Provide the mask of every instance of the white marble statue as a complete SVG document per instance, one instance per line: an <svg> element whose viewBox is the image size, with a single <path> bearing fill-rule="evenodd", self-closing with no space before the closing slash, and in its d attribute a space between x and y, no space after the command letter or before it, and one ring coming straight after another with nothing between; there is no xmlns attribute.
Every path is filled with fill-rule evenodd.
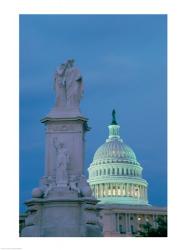
<svg viewBox="0 0 187 250"><path fill-rule="evenodd" d="M55 73L54 85L54 89L56 94L56 106L59 107L61 106L64 107L66 106L66 90L65 85L63 79L64 81L65 70L67 66L65 64L61 64L58 68Z"/></svg>
<svg viewBox="0 0 187 250"><path fill-rule="evenodd" d="M60 67L56 70L55 77L55 82L54 86L56 94L56 107L61 107L65 110L75 110L75 111L79 110L79 106L81 98L83 94L83 86L82 77L79 70L78 69L74 67L74 61L72 60L68 60L67 62L59 66Z"/></svg>
<svg viewBox="0 0 187 250"><path fill-rule="evenodd" d="M67 186L68 182L68 173L67 169L70 159L69 154L67 150L64 145L64 143L58 141L55 137L53 143L56 150L56 182L57 186Z"/></svg>

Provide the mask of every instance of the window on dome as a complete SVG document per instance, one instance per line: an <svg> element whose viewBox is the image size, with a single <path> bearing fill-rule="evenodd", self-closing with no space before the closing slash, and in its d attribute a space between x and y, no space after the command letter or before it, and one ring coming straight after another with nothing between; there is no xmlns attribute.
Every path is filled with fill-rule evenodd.
<svg viewBox="0 0 187 250"><path fill-rule="evenodd" d="M115 169L113 167L112 172L112 174L115 175Z"/></svg>
<svg viewBox="0 0 187 250"><path fill-rule="evenodd" d="M134 169L134 171L134 177L136 174Z"/></svg>
<svg viewBox="0 0 187 250"><path fill-rule="evenodd" d="M118 186L117 193L119 197L121 194L120 187Z"/></svg>
<svg viewBox="0 0 187 250"><path fill-rule="evenodd" d="M115 195L115 187L113 187L113 193L112 193L114 197Z"/></svg>
<svg viewBox="0 0 187 250"><path fill-rule="evenodd" d="M124 197L125 195L125 187L123 185L123 191L122 189L123 195Z"/></svg>
<svg viewBox="0 0 187 250"><path fill-rule="evenodd" d="M130 168L130 175L132 175L132 170Z"/></svg>
<svg viewBox="0 0 187 250"><path fill-rule="evenodd" d="M106 169L104 169L104 175L106 175Z"/></svg>
<svg viewBox="0 0 187 250"><path fill-rule="evenodd" d="M108 169L108 175L110 175L110 169Z"/></svg>
<svg viewBox="0 0 187 250"><path fill-rule="evenodd" d="M139 191L139 189L137 188L135 188L135 194L134 192L135 197L138 197Z"/></svg>
<svg viewBox="0 0 187 250"><path fill-rule="evenodd" d="M98 169L96 172L96 176L98 176Z"/></svg>
<svg viewBox="0 0 187 250"><path fill-rule="evenodd" d="M126 171L126 175L129 175L129 172L127 168Z"/></svg>
<svg viewBox="0 0 187 250"><path fill-rule="evenodd" d="M124 169L122 167L122 175L124 175Z"/></svg>
<svg viewBox="0 0 187 250"><path fill-rule="evenodd" d="M117 168L117 175L119 175L119 168Z"/></svg>
<svg viewBox="0 0 187 250"><path fill-rule="evenodd" d="M102 175L102 170L100 170L100 175Z"/></svg>

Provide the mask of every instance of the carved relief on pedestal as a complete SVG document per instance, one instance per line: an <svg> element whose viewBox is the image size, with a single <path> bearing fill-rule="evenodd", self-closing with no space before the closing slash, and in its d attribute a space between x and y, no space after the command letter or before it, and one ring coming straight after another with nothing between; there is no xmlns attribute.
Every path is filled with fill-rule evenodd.
<svg viewBox="0 0 187 250"><path fill-rule="evenodd" d="M46 129L48 133L49 132L81 132L81 128L77 128L77 126L73 124L52 124L48 125Z"/></svg>
<svg viewBox="0 0 187 250"><path fill-rule="evenodd" d="M70 156L68 151L63 142L59 141L56 137L53 140L53 144L55 148L56 152L56 182L57 186L67 186L68 184L68 166L70 162Z"/></svg>

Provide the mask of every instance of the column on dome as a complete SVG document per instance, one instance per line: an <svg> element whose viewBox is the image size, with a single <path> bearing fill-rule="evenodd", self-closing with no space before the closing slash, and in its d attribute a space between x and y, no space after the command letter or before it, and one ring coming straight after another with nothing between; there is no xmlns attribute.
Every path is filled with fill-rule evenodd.
<svg viewBox="0 0 187 250"><path fill-rule="evenodd" d="M143 194L143 201L145 198L145 193L144 186L142 186Z"/></svg>
<svg viewBox="0 0 187 250"><path fill-rule="evenodd" d="M125 196L125 184L122 184L122 196Z"/></svg>
<svg viewBox="0 0 187 250"><path fill-rule="evenodd" d="M147 201L148 199L147 186L145 191L146 197L145 197Z"/></svg>
<svg viewBox="0 0 187 250"><path fill-rule="evenodd" d="M106 189L106 184L104 182L103 185L103 197L107 196L106 195L106 190L105 187Z"/></svg>
<svg viewBox="0 0 187 250"><path fill-rule="evenodd" d="M107 184L108 191L107 189L108 193L108 197L109 196L111 195L110 184Z"/></svg>
<svg viewBox="0 0 187 250"><path fill-rule="evenodd" d="M98 197L100 197L100 184L96 185L98 186Z"/></svg>
<svg viewBox="0 0 187 250"><path fill-rule="evenodd" d="M132 184L132 196L134 199L134 184Z"/></svg>
<svg viewBox="0 0 187 250"><path fill-rule="evenodd" d="M116 183L115 185L115 196L119 195L118 194L117 189L118 188Z"/></svg>
<svg viewBox="0 0 187 250"><path fill-rule="evenodd" d="M118 182L117 189L117 196L120 196L120 184Z"/></svg>
<svg viewBox="0 0 187 250"><path fill-rule="evenodd" d="M128 182L127 184L127 195L129 198L130 194L130 187Z"/></svg>
<svg viewBox="0 0 187 250"><path fill-rule="evenodd" d="M96 184L94 189L95 191L95 197L97 197L97 185Z"/></svg>
<svg viewBox="0 0 187 250"><path fill-rule="evenodd" d="M120 183L120 196L123 196L123 185L124 184Z"/></svg>
<svg viewBox="0 0 187 250"><path fill-rule="evenodd" d="M130 195L132 198L133 194L133 184L131 182L130 187Z"/></svg>
<svg viewBox="0 0 187 250"><path fill-rule="evenodd" d="M138 185L139 189L139 199L141 199L141 187L142 186Z"/></svg>
<svg viewBox="0 0 187 250"><path fill-rule="evenodd" d="M144 199L144 186L142 186L142 199Z"/></svg>
<svg viewBox="0 0 187 250"><path fill-rule="evenodd" d="M131 183L129 183L129 196L131 196Z"/></svg>
<svg viewBox="0 0 187 250"><path fill-rule="evenodd" d="M140 198L141 200L141 185L139 185L139 188Z"/></svg>
<svg viewBox="0 0 187 250"><path fill-rule="evenodd" d="M126 196L128 196L128 183L126 183Z"/></svg>
<svg viewBox="0 0 187 250"><path fill-rule="evenodd" d="M139 200L139 188L137 184L136 185L136 192L137 196L136 196Z"/></svg>
<svg viewBox="0 0 187 250"><path fill-rule="evenodd" d="M140 199L142 199L142 187L143 186L139 185L140 193Z"/></svg>
<svg viewBox="0 0 187 250"><path fill-rule="evenodd" d="M142 199L144 199L144 186L142 186Z"/></svg>
<svg viewBox="0 0 187 250"><path fill-rule="evenodd" d="M107 198L108 194L108 185L109 184L105 183L105 195Z"/></svg>
<svg viewBox="0 0 187 250"><path fill-rule="evenodd" d="M100 193L100 197L102 197L102 184L99 184Z"/></svg>
<svg viewBox="0 0 187 250"><path fill-rule="evenodd" d="M114 196L118 195L117 194L116 183L114 185L114 190L115 190L114 194L116 194Z"/></svg>
<svg viewBox="0 0 187 250"><path fill-rule="evenodd" d="M109 184L108 183L104 184L106 185L106 196L108 196L108 188Z"/></svg>
<svg viewBox="0 0 187 250"><path fill-rule="evenodd" d="M97 193L96 197L98 198L98 184L96 184L96 195Z"/></svg>
<svg viewBox="0 0 187 250"><path fill-rule="evenodd" d="M138 199L140 199L140 185L137 185L138 189Z"/></svg>
<svg viewBox="0 0 187 250"><path fill-rule="evenodd" d="M132 197L134 197L134 184L132 184Z"/></svg>

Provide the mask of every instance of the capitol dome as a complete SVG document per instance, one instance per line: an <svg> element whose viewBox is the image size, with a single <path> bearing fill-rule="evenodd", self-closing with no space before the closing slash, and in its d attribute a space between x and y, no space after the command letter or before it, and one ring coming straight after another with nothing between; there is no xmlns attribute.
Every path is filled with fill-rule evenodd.
<svg viewBox="0 0 187 250"><path fill-rule="evenodd" d="M127 145L123 141L120 137L119 132L120 126L116 123L115 113L114 109L112 113L113 117L112 123L108 126L109 130L109 136L104 144L99 147L94 154L93 161L88 169L89 175L89 179L88 181L92 190L93 195L100 200L100 203L119 204L131 204L146 205L148 204L147 195L147 189L148 183L142 177L142 168L140 164L137 160L136 156L133 150Z"/></svg>
<svg viewBox="0 0 187 250"><path fill-rule="evenodd" d="M104 162L108 161L115 162L137 162L135 153L133 151L128 145L124 144L122 140L110 140L106 142L103 145L99 147L94 155L93 162Z"/></svg>

